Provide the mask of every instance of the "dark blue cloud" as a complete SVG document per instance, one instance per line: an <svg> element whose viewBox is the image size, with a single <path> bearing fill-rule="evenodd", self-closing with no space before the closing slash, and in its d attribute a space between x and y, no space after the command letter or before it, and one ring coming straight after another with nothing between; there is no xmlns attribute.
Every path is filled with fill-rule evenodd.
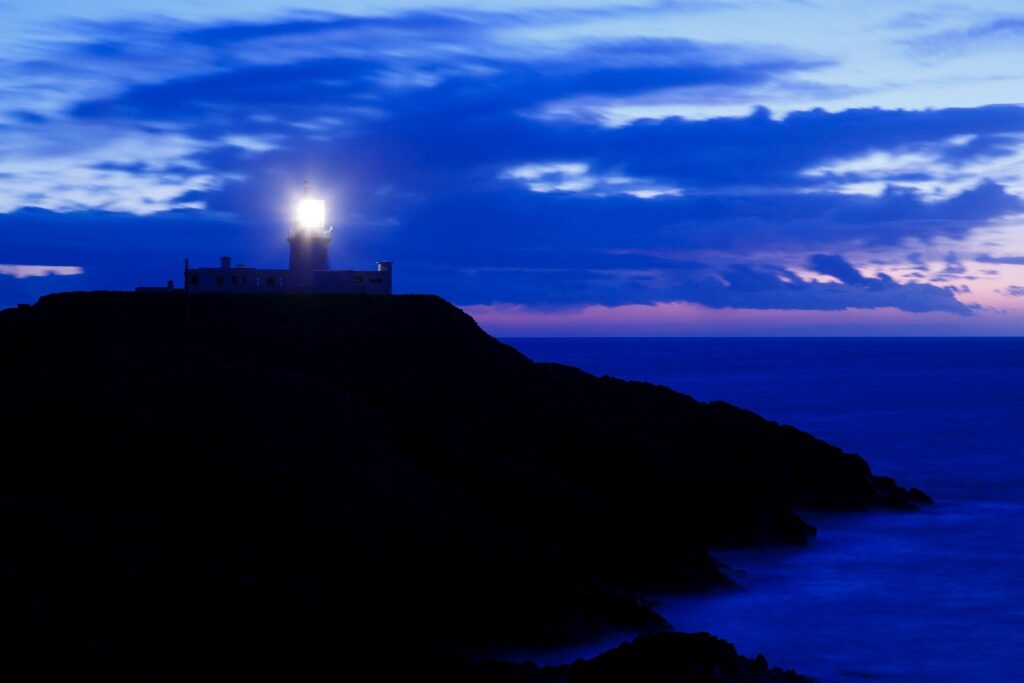
<svg viewBox="0 0 1024 683"><path fill-rule="evenodd" d="M460 303L520 302L541 305L640 303L681 299L718 307L834 309L891 306L910 311L968 312L949 289L923 284L900 285L884 274L869 279L838 255L851 246L893 247L909 239L958 238L989 222L1024 210L1024 202L994 180L940 201L928 201L917 191L892 187L877 197L833 192L835 182L863 179L806 173L821 164L878 151L936 150L951 165L1010 154L1015 135L1024 132L1024 108L1008 106L912 111L873 109L797 112L778 120L763 108L746 117L705 120L646 119L611 128L595 120L541 117L544 104L579 96L622 96L711 86L740 89L814 72L823 62L674 40L596 42L566 50L516 54L494 47L486 15L411 14L371 19L324 15L308 19L164 29L167 54L199 45L218 55L216 65L137 84L111 95L75 102L63 115L73 123L153 130L168 128L204 143L180 168L160 168L161 177L200 172L226 179L211 190L182 190L178 202L205 202L211 214L175 210L145 217L93 213L0 215L0 245L16 259L82 264L91 283L125 286L172 277L183 254L211 261L223 251L251 261L282 261L288 192L309 177L327 194L338 221L335 262L358 263L389 257L400 262L400 288L440 292ZM536 192L508 171L523 165L557 163L582 164L591 189ZM133 57L130 32L119 39L107 27L96 41L77 48L79 56L126 68ZM807 281L771 261L756 263L747 255L790 250L812 253L811 267L841 282ZM240 53L267 39L324 44L322 56L300 48L292 60L246 60ZM615 177L636 185L672 189L679 195L645 199L615 191ZM146 166L112 159L93 168L145 175ZM264 140L274 149L255 151L231 144L226 135ZM934 181L927 171L892 176L891 181ZM19 228L35 224L56 237L44 240ZM967 144L947 145L949 138L970 135Z"/></svg>
<svg viewBox="0 0 1024 683"><path fill-rule="evenodd" d="M866 284L870 281L840 255L815 254L810 259L809 266L816 272L834 277L844 283L851 284Z"/></svg>
<svg viewBox="0 0 1024 683"><path fill-rule="evenodd" d="M994 264L1019 265L1024 265L1024 256L992 256L988 254L980 254L974 259L979 262Z"/></svg>
<svg viewBox="0 0 1024 683"><path fill-rule="evenodd" d="M927 284L913 283L899 284L883 272L872 278L865 277L839 256L815 255L811 261L819 271L840 279L841 283L824 283L802 279L794 273L782 269L761 267L735 266L723 272L725 283L707 282L698 290L702 296L682 296L681 298L710 306L769 309L841 310L851 308L870 308L891 307L910 312L942 311L962 315L971 315L971 308L958 301L952 290Z"/></svg>
<svg viewBox="0 0 1024 683"><path fill-rule="evenodd" d="M977 136L961 145L949 145L942 150L942 160L955 165L974 161L999 158L1012 156L1018 149L1020 140L1012 135L989 134Z"/></svg>
<svg viewBox="0 0 1024 683"><path fill-rule="evenodd" d="M686 301L716 308L831 310L890 307L912 312L942 311L959 315L971 315L971 309L956 299L953 289L919 283L899 284L883 272L875 277L864 277L839 256L820 256L821 263L843 263L842 272L846 280L839 282L820 282L803 278L786 268L765 264L733 264L714 271L691 264L678 268L664 265L642 268L587 269L556 266L529 268L469 268L458 282L451 282L451 271L427 268L415 273L418 280L428 282L440 289L471 285L463 296L464 304L486 304L502 301L527 300L554 307L573 306L585 301L598 301L606 305L649 303L653 301Z"/></svg>

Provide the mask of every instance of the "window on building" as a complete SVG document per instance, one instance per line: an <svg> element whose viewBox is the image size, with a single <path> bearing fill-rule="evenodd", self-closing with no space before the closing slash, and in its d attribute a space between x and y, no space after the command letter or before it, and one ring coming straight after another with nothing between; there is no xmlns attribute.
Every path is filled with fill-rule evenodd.
<svg viewBox="0 0 1024 683"><path fill-rule="evenodd" d="M266 283L268 287L273 287L277 284L276 283L275 277L269 275L266 279Z"/></svg>
<svg viewBox="0 0 1024 683"><path fill-rule="evenodd" d="M371 283L378 284L383 282L382 278L378 277L371 277L370 280Z"/></svg>
<svg viewBox="0 0 1024 683"><path fill-rule="evenodd" d="M190 285L194 286L198 286L199 282L199 277L196 275L192 275L190 278Z"/></svg>
<svg viewBox="0 0 1024 683"><path fill-rule="evenodd" d="M257 276L255 278L255 286L257 287L261 286L261 277Z"/></svg>
<svg viewBox="0 0 1024 683"><path fill-rule="evenodd" d="M243 287L248 285L248 280L247 276L243 275L242 280Z"/></svg>
<svg viewBox="0 0 1024 683"><path fill-rule="evenodd" d="M355 283L360 284L364 283L364 277L362 276L355 276L354 279Z"/></svg>
<svg viewBox="0 0 1024 683"><path fill-rule="evenodd" d="M234 287L238 285L238 278L236 275L232 275L231 278L231 283Z"/></svg>
<svg viewBox="0 0 1024 683"><path fill-rule="evenodd" d="M217 285L223 286L224 284L224 276L218 274L217 279Z"/></svg>

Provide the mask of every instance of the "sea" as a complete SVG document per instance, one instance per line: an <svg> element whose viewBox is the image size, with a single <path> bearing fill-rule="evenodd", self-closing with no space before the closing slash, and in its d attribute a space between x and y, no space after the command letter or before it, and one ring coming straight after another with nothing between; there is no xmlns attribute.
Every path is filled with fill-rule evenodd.
<svg viewBox="0 0 1024 683"><path fill-rule="evenodd" d="M739 586L705 595L659 595L659 611L678 631L709 632L730 641L747 657L763 652L772 666L790 668L823 682L1007 683L1024 680L1024 338L503 338L531 359L574 365L592 373L661 384L705 401L722 400L754 411L771 420L797 427L867 459L874 472L928 492L936 502L918 512L802 513L819 530L809 546L716 552ZM530 656L541 665L587 657L630 638L619 633L602 643Z"/></svg>

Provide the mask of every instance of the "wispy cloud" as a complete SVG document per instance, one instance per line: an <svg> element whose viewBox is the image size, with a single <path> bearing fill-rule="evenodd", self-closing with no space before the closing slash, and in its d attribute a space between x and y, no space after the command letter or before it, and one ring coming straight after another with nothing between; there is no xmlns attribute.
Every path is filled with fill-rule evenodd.
<svg viewBox="0 0 1024 683"><path fill-rule="evenodd" d="M1020 42L1024 35L1024 16L1007 16L978 23L965 28L946 30L915 37L906 42L916 55L932 59L943 59L962 55L971 52L998 50L1018 51Z"/></svg>
<svg viewBox="0 0 1024 683"><path fill-rule="evenodd" d="M13 277L17 279L23 279L33 277L66 276L79 275L84 272L83 268L76 266L29 265L27 264L0 264L0 275L4 275Z"/></svg>

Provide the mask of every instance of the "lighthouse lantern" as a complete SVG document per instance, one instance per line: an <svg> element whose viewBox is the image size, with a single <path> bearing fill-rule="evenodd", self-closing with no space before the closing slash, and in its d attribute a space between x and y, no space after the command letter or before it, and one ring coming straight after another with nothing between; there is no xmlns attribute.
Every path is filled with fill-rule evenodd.
<svg viewBox="0 0 1024 683"><path fill-rule="evenodd" d="M310 231L318 230L323 231L325 224L325 201L321 199L316 199L308 196L303 198L297 203L296 216L297 227Z"/></svg>

